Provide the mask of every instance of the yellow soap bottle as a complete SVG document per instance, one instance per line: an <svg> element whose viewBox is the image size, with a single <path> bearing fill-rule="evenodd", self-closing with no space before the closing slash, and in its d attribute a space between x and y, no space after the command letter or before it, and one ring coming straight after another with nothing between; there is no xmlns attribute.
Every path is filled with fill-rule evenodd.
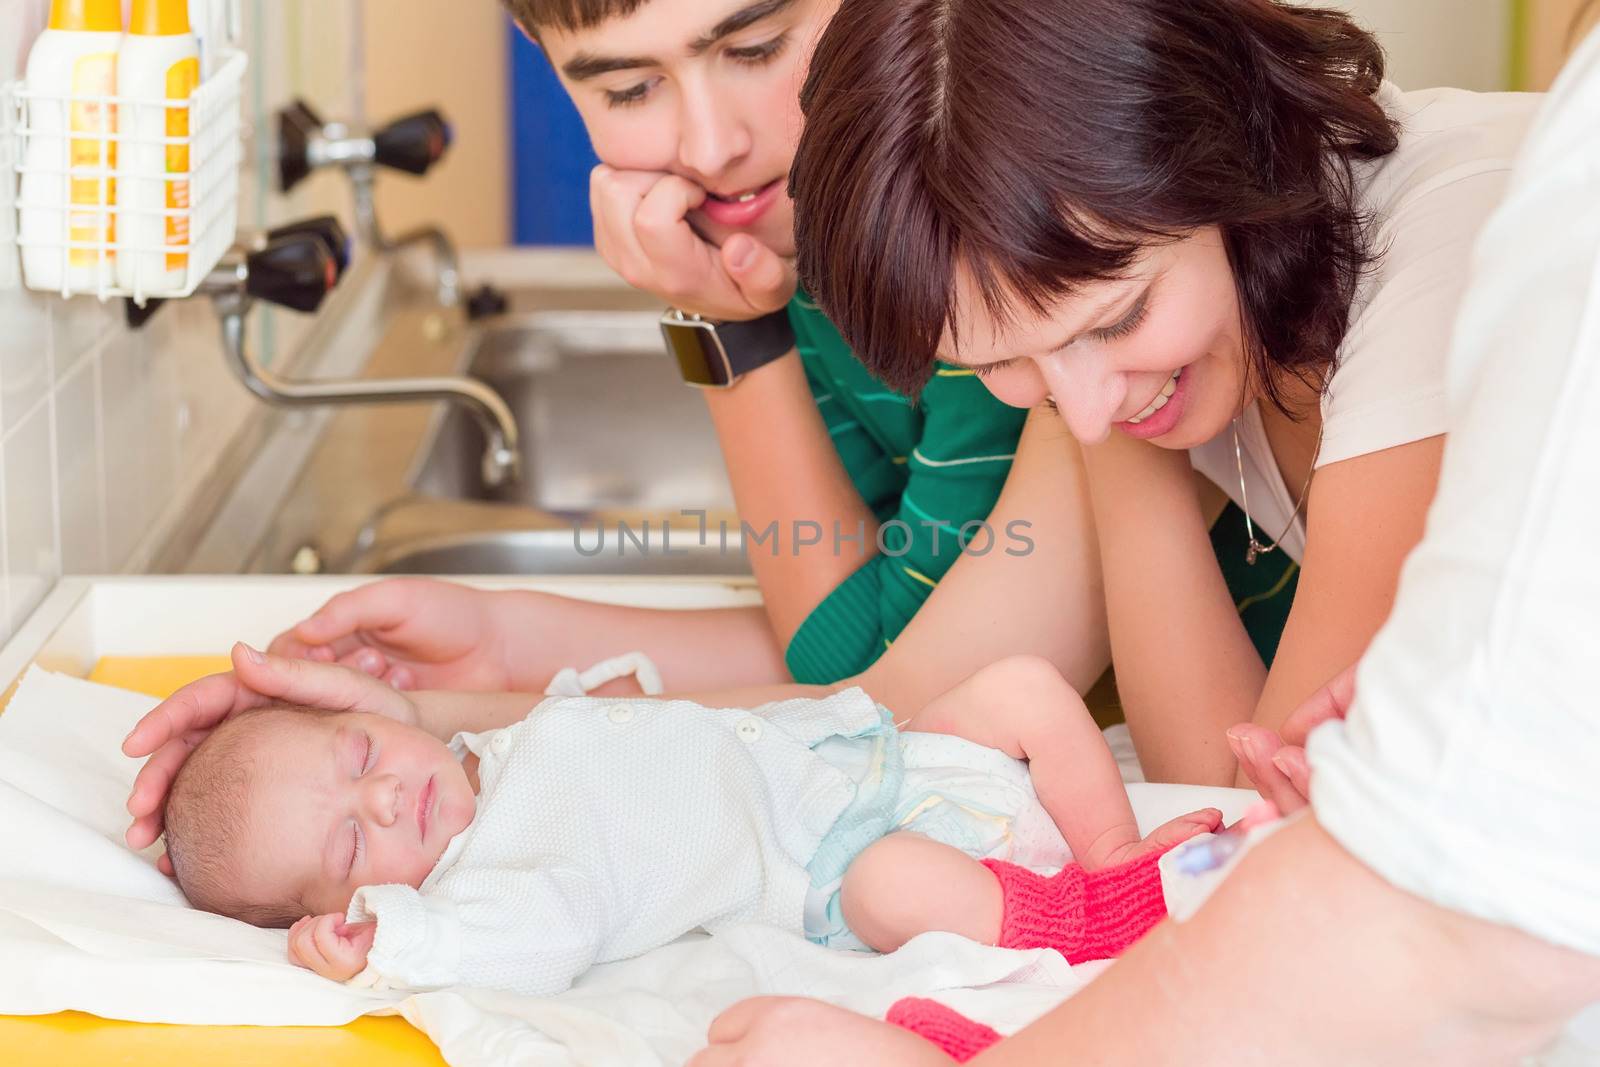
<svg viewBox="0 0 1600 1067"><path fill-rule="evenodd" d="M34 289L86 291L114 283L115 220L111 208L116 199L117 109L107 101L116 93L118 51L122 40L121 0L52 0L48 26L31 49L24 78L31 98L26 115L27 136L20 193L20 234L25 284Z"/></svg>
<svg viewBox="0 0 1600 1067"><path fill-rule="evenodd" d="M190 262L191 218L192 115L189 107L162 106L165 101L187 101L200 83L199 45L191 29L187 0L134 0L127 36L122 44L117 67L118 96L122 98L123 162L118 190L118 275L121 286L140 295L171 293L184 287Z"/></svg>

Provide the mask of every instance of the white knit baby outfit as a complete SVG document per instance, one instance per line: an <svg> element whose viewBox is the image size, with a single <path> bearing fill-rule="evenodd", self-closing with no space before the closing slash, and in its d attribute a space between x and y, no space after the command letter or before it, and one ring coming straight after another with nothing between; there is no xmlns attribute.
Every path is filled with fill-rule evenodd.
<svg viewBox="0 0 1600 1067"><path fill-rule="evenodd" d="M361 984L429 988L461 984L491 986L539 996L560 992L592 964L634 956L696 929L756 921L799 931L810 880L805 864L855 793L855 783L810 748L827 737L849 737L881 727L880 710L864 692L852 690L821 700L794 700L745 712L707 709L689 702L575 698L549 699L523 722L500 731L458 735L451 748L480 756L477 816L453 841L419 890L400 884L358 889L347 914L350 921L377 920L377 934Z"/></svg>

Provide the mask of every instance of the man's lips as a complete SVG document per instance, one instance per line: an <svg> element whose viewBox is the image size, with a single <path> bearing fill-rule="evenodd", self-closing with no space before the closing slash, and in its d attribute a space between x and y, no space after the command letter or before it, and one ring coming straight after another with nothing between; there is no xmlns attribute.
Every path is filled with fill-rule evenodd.
<svg viewBox="0 0 1600 1067"><path fill-rule="evenodd" d="M707 198L698 210L712 222L725 227L737 229L751 226L763 216L776 201L784 188L784 178L779 178L759 188L723 195L708 192Z"/></svg>

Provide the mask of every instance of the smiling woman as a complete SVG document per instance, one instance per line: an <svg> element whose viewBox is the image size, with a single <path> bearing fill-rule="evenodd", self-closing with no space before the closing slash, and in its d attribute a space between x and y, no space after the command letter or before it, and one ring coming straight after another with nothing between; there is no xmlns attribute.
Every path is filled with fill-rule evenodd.
<svg viewBox="0 0 1600 1067"><path fill-rule="evenodd" d="M807 123L792 173L800 276L864 362L886 380L911 391L931 380L940 359L970 366L1001 400L1026 408L1050 403L1083 447L1121 698L1146 772L1159 779L1226 783L1236 774L1224 731L1241 720L1276 726L1290 709L1359 655L1389 611L1402 559L1417 540L1435 483L1445 417L1443 362L1474 236L1496 200L1538 98L1438 90L1404 94L1383 81L1384 57L1375 40L1342 13L1265 0L961 0L845 0L815 54L802 101ZM1190 466L1246 510L1244 565L1280 547L1304 567L1271 675L1247 638L1206 537L1206 510L1196 502Z"/></svg>

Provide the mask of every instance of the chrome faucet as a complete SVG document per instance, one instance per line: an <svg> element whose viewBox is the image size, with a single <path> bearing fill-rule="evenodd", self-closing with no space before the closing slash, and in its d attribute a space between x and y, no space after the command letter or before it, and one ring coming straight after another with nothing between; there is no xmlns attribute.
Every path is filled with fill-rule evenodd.
<svg viewBox="0 0 1600 1067"><path fill-rule="evenodd" d="M381 404L439 400L464 405L483 427L487 443L481 467L486 484L496 487L517 479L520 466L519 435L514 416L502 398L489 386L464 376L397 379L290 380L273 375L254 359L247 344L246 319L257 299L304 312L315 311L337 283L348 262L348 240L335 218L328 217L295 224L235 244L204 281L198 291L210 296L220 317L223 341L230 363L246 387L259 398L275 405L292 407L351 404Z"/></svg>
<svg viewBox="0 0 1600 1067"><path fill-rule="evenodd" d="M279 180L285 194L318 169L341 168L352 181L357 228L363 242L378 252L393 253L421 243L432 247L435 259L437 299L442 306L455 307L460 301L461 278L458 254L449 236L439 227L423 227L391 239L384 232L376 215L375 196L377 169L383 167L421 176L443 157L453 141L451 127L436 110L408 115L374 131L354 122L325 122L307 103L299 100L279 112Z"/></svg>

